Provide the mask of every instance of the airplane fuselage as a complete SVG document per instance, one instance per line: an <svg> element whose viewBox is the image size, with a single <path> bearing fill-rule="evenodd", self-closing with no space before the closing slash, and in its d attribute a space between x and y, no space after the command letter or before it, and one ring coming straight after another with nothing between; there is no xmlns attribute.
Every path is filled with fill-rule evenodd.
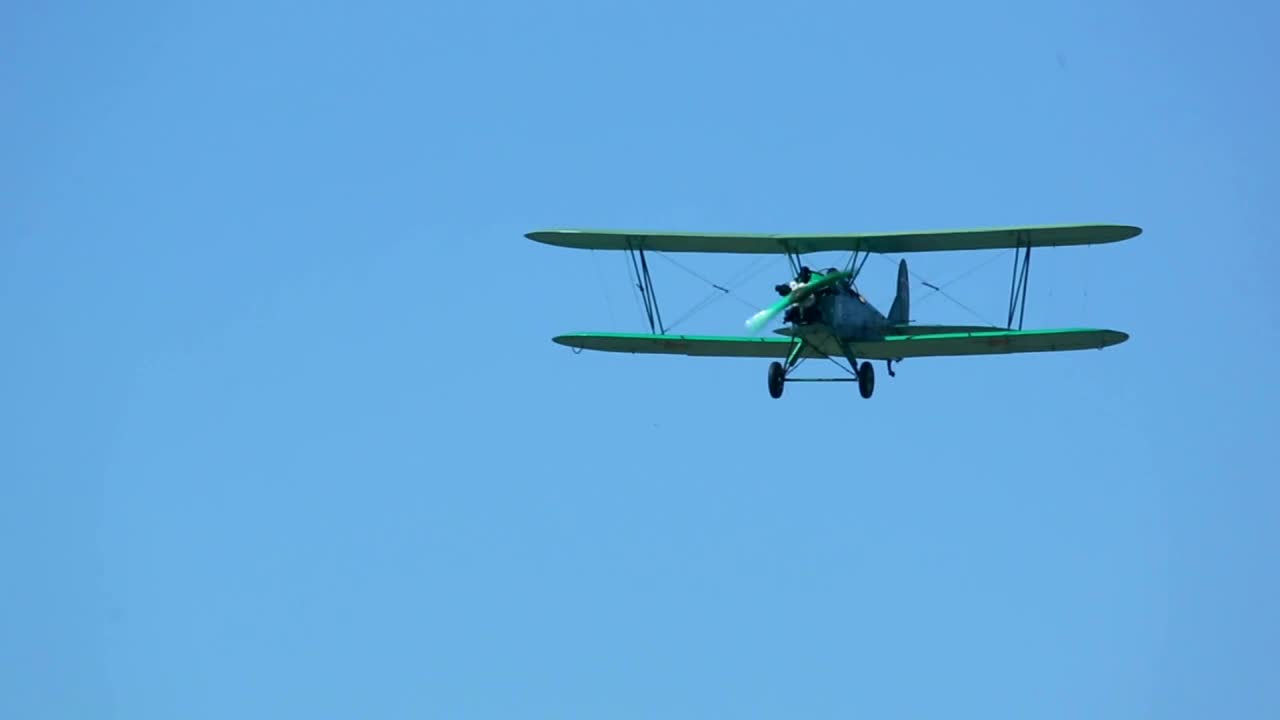
<svg viewBox="0 0 1280 720"><path fill-rule="evenodd" d="M814 324L824 324L834 336L851 342L877 340L883 339L892 326L887 317L863 297L847 286L841 286L831 293L820 296L816 300L820 313L820 318Z"/></svg>

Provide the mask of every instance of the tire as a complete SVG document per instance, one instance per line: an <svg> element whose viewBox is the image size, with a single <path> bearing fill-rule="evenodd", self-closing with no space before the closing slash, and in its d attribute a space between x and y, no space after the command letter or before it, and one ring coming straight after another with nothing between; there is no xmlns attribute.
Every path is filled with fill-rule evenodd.
<svg viewBox="0 0 1280 720"><path fill-rule="evenodd" d="M865 399L870 399L873 393L875 382L874 369L870 362L864 361L860 366L858 370L858 383L861 396Z"/></svg>
<svg viewBox="0 0 1280 720"><path fill-rule="evenodd" d="M772 398L777 399L782 396L785 379L785 372L781 363L775 361L770 364L768 374L768 385L769 393Z"/></svg>

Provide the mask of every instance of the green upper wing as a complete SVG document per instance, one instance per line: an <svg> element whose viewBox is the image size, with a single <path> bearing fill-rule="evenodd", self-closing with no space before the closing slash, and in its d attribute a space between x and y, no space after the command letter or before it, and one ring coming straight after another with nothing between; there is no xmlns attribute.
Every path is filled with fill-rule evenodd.
<svg viewBox="0 0 1280 720"><path fill-rule="evenodd" d="M761 254L793 252L803 254L831 251L859 251L896 254L913 252L977 250L1028 247L1084 245L1115 242L1134 237L1141 233L1141 228L1127 225L1095 224L1091 225L1058 225L868 234L812 235L721 233L702 233L560 229L530 232L525 237L548 244L581 249L616 250L639 249L666 252Z"/></svg>
<svg viewBox="0 0 1280 720"><path fill-rule="evenodd" d="M977 355L1098 349L1118 344L1128 339L1128 335L1119 331L1087 328L1037 330L999 330L894 336L878 341L852 343L851 348L857 358L870 360L946 356ZM771 338L595 333L578 333L554 337L554 342L574 348L611 352L721 357L786 358L791 344L791 339ZM828 337L806 339L805 357L843 356L839 347Z"/></svg>

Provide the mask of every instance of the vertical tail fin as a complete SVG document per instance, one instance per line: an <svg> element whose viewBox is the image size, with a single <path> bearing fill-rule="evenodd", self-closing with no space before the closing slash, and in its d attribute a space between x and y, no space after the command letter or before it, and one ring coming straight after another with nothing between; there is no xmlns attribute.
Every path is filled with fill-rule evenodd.
<svg viewBox="0 0 1280 720"><path fill-rule="evenodd" d="M901 259L898 267L897 286L896 294L888 315L889 323L896 325L905 325L909 323L910 312L909 279L906 259Z"/></svg>

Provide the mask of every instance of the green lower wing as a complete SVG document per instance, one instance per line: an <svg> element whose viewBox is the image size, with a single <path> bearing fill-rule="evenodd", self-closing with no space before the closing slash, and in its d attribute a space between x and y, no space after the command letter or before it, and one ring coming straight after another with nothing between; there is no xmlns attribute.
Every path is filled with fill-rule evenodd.
<svg viewBox="0 0 1280 720"><path fill-rule="evenodd" d="M855 345L859 358L882 359L1043 352L1056 352L1106 348L1128 340L1127 333L1111 330L1088 328L1034 330L1003 330L897 336L893 336L879 342L861 343Z"/></svg>
<svg viewBox="0 0 1280 720"><path fill-rule="evenodd" d="M741 337L590 333L579 333L559 336L552 339L557 343L574 348L610 352L649 354L667 354L718 357L786 358L792 345L791 339ZM824 356L807 346L805 357L819 358Z"/></svg>
<svg viewBox="0 0 1280 720"><path fill-rule="evenodd" d="M870 360L927 357L1066 351L1103 348L1124 342L1129 336L1120 331L1086 328L1037 330L1007 330L892 336L880 341L852 343L852 348L857 358ZM718 357L785 358L791 346L791 339L738 337L595 333L578 333L554 337L554 342L574 348L610 352ZM840 350L830 340L806 343L805 357L842 356Z"/></svg>

